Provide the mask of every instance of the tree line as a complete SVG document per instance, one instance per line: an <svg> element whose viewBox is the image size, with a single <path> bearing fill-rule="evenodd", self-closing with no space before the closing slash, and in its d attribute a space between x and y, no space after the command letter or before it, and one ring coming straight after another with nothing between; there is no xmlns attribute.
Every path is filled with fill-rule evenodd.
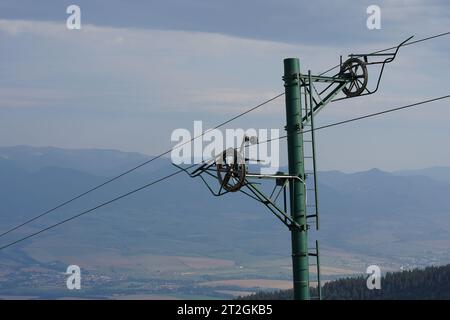
<svg viewBox="0 0 450 320"><path fill-rule="evenodd" d="M433 266L422 269L409 270L398 272L389 272L384 275L381 280L381 289L368 290L366 283L366 277L360 276L343 278L331 281L322 286L322 295L323 299L334 300L366 300L381 299L385 300L394 299L450 299L450 265L443 266ZM293 294L292 290L287 290L273 291L269 292L265 291L259 292L252 295L238 298L239 299L262 300L288 300L293 298ZM317 296L317 289L311 287L311 296Z"/></svg>

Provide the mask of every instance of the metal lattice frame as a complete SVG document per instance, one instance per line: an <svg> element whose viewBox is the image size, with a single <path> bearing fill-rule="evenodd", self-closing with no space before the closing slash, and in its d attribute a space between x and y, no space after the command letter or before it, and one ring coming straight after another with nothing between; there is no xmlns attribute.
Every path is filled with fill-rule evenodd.
<svg viewBox="0 0 450 320"><path fill-rule="evenodd" d="M234 161L241 159L243 163L224 163L227 150L210 160L201 163L198 168L191 172L177 165L176 166L184 171L192 178L200 178L214 196L221 196L230 192L240 192L264 205L292 232L292 236L298 244L307 242L308 218L315 218L317 230L319 226L319 215L318 206L316 160L314 130L314 118L329 102L373 94L378 90L385 66L394 60L400 48L413 37L410 37L398 45L394 52L388 53L354 54L349 55L349 59L342 63L341 57L340 71L333 77L309 74L301 74L299 70L298 59L285 59L285 76L286 100L288 148L292 150L301 147L301 159L295 154L297 167L297 161L301 161L301 167L288 168L300 174L280 174L266 175L247 172L246 160L242 153L244 144L250 140L245 137L240 149L231 149ZM303 274L294 269L294 298L309 299L309 270L304 273L305 263L304 256L316 258L318 288L319 299L321 298L319 247L317 240L312 253L308 247L306 252L293 248L293 264L301 265ZM307 157L312 159L312 172L306 173L304 167L306 157L303 153L304 142L303 137L304 131L311 133L312 154ZM368 75L367 66L381 65L374 90L368 89ZM275 180L276 184L269 196L258 188L259 180ZM307 214L306 204L308 190L314 190L314 214ZM219 180L219 189L212 188L203 175ZM306 184L307 174L312 174L314 178L313 189L308 189ZM291 215L288 212L286 189L289 184ZM276 204L283 193L283 208ZM301 94L305 97L305 108L301 109ZM301 216L295 216L297 209L303 212ZM385 59L378 61L371 61L379 56ZM301 115L298 123L290 117L297 117ZM315 86L326 85L319 91ZM344 97L336 97L342 92ZM310 127L309 131L304 129Z"/></svg>

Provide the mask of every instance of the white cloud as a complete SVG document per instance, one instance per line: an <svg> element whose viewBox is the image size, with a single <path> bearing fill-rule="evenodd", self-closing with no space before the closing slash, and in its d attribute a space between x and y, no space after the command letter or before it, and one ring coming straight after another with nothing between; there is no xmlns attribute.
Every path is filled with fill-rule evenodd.
<svg viewBox="0 0 450 320"><path fill-rule="evenodd" d="M209 126L220 122L284 90L282 80L282 58L287 57L300 57L303 72L310 68L315 74L338 62L339 54L369 51L391 46L391 42L372 43L369 39L366 48L320 45L295 45L278 42L246 39L211 33L106 27L83 25L81 30L67 30L64 23L11 20L0 20L0 69L2 73L0 84L0 118L0 144L24 144L35 143L74 147L104 147L147 152L152 154L167 149L171 128L192 126L192 119L205 120ZM449 64L446 48L439 39L402 49L397 60L388 66L379 93L371 97L351 99L328 106L317 120L319 125L376 111L444 93L450 89L445 77ZM426 110L426 115L435 117L424 123L424 109L378 119L377 126L387 125L393 131L377 133L379 139L368 144L350 128L337 130L338 134L320 133L321 169L338 169L375 167L380 153L395 151L395 144L385 140L401 131L402 126L414 125L423 129L438 123L445 124L450 114L450 109L434 108ZM258 128L262 126L280 128L285 124L283 97L275 102L258 110L259 118L249 117L238 125ZM336 155L340 147L365 153L357 167L351 153ZM35 113L6 114L11 109L21 109L36 107L53 112ZM374 133L374 121L361 122L361 135ZM382 163L389 170L389 160L397 168L403 164L400 156L396 155ZM431 161L424 156L408 159L410 166ZM406 143L402 148L409 148L409 155L414 153L414 145ZM431 29L417 37L432 35L436 29ZM417 136L415 143L428 143ZM388 119L398 119L398 124L394 124Z"/></svg>
<svg viewBox="0 0 450 320"><path fill-rule="evenodd" d="M142 103L146 101L164 103L170 110L184 104L189 106L189 110L196 110L222 113L251 103L257 103L266 98L278 88L282 91L282 56L302 54L309 57L307 63L320 65L320 56L330 56L330 48L320 47L322 54L317 54L319 47L293 45L268 41L244 39L217 34L194 32L133 29L125 29L84 25L81 30L66 30L64 25L55 23L12 20L0 20L0 33L3 42L12 47L25 45L31 35L33 43L28 44L30 53L21 52L23 59L9 64L6 68L15 69L15 76L24 76L20 80L41 89L47 88L64 89L75 87L86 96L105 96L104 104L109 106L124 102L129 99ZM33 51L40 52L39 60L34 61ZM212 103L226 108L208 108ZM107 101L108 97L114 97L115 101Z"/></svg>

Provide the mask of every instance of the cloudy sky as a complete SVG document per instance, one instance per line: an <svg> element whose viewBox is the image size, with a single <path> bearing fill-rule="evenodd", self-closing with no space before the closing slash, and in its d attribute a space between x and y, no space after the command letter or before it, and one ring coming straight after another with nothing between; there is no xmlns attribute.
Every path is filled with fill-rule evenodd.
<svg viewBox="0 0 450 320"><path fill-rule="evenodd" d="M156 154L173 145L170 140L171 132L178 127L192 130L194 120L203 120L205 127L212 126L284 90L282 80L282 59L288 57L300 57L302 71L319 73L338 63L340 56L355 52L367 52L392 46L412 35L418 39L450 30L450 5L447 1L401 0L371 1L231 0L223 1L201 0L134 1L112 0L69 1L53 0L33 1L1 0L0 8L0 146L16 145L53 146L75 148L107 148ZM450 99L416 108L318 132L318 163L321 170L335 169L349 172L375 168L390 170L436 166L450 166ZM356 98L330 104L316 119L320 125L450 93L450 81L445 77L450 71L450 35L403 48L396 61L388 65L379 92L372 96ZM285 122L283 98L233 123L230 127L247 128L283 128ZM67 30L66 25L66 7L75 3L81 7L81 30ZM366 27L367 7L372 4L381 6L381 30L370 30ZM369 75L369 81L376 77L374 72Z"/></svg>

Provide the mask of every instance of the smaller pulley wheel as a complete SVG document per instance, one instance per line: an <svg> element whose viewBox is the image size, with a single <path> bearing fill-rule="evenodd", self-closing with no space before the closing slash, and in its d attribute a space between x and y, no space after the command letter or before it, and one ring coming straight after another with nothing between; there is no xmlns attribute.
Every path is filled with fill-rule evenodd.
<svg viewBox="0 0 450 320"><path fill-rule="evenodd" d="M246 167L245 162L241 154L237 150L233 148L229 148L223 152L217 162L216 160L217 176L221 187L228 191L232 192L236 192L241 188L244 183L246 174Z"/></svg>
<svg viewBox="0 0 450 320"><path fill-rule="evenodd" d="M349 79L348 83L342 90L344 94L348 97L352 97L359 96L366 88L368 80L368 74L366 64L361 60L357 58L350 58L343 63L341 69L340 73L342 77Z"/></svg>

